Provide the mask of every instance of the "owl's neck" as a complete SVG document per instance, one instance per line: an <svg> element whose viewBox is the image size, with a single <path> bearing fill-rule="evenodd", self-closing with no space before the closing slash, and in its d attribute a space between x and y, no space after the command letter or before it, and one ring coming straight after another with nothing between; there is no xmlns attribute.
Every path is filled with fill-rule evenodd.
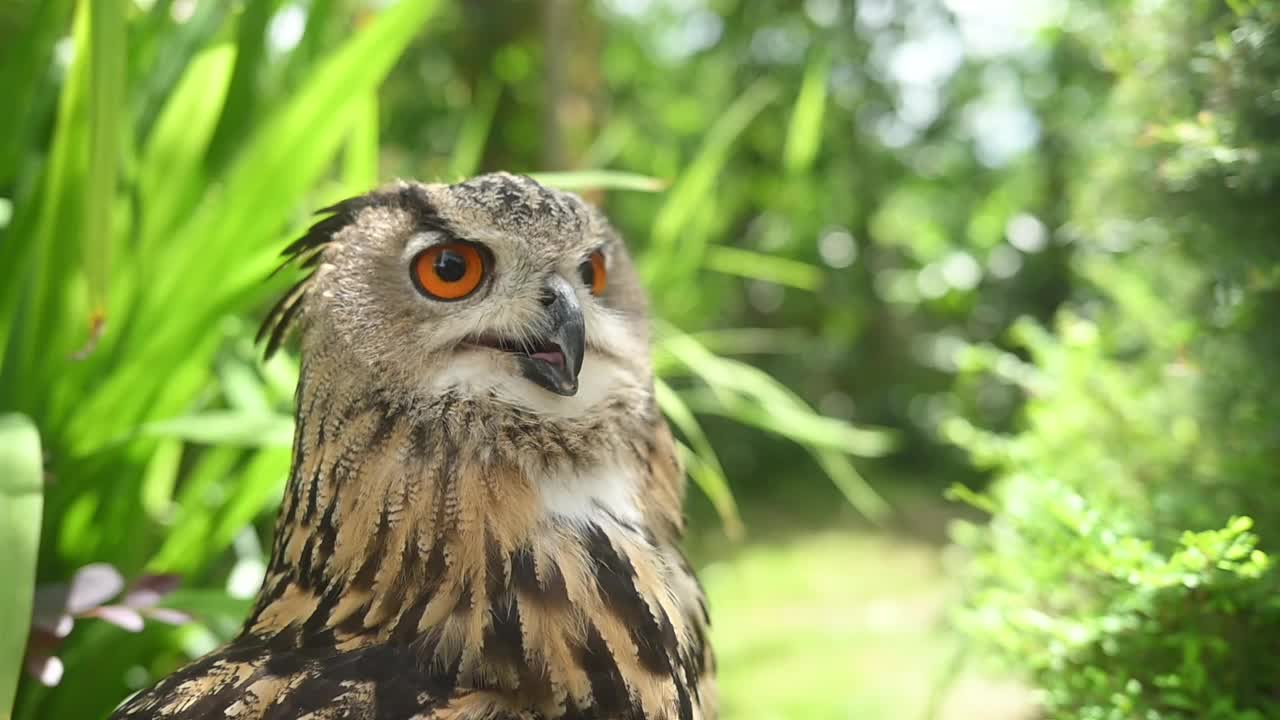
<svg viewBox="0 0 1280 720"><path fill-rule="evenodd" d="M657 716L661 708L680 707L679 718L699 717L699 682L709 663L700 590L680 552L682 480L670 434L650 401L605 408L590 421L546 420L486 401L444 394L425 403L402 404L370 389L328 386L321 391L300 386L293 468L278 522L270 568L245 636L302 647L329 646L354 652L371 645L400 644L411 648L434 681L454 689L493 694L496 703L535 709L552 718L571 708L604 712L642 711L637 717Z"/></svg>

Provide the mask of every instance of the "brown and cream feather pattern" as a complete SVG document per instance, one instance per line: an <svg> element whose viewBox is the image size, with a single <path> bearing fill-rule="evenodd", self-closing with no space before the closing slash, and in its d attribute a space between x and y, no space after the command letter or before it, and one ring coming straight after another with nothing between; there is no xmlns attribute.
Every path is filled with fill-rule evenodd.
<svg viewBox="0 0 1280 720"><path fill-rule="evenodd" d="M622 378L584 412L549 414L514 406L496 390L481 392L404 381L406 369L352 350L352 342L309 307L304 317L303 369L298 390L294 458L263 589L241 636L125 703L115 718L245 719L249 718L491 720L711 720L716 708L707 611L700 588L680 550L684 481L671 435L655 405L646 358L613 357ZM364 201L369 213L392 212L394 222L458 228L447 204L426 200L418 208ZM325 292L341 297L341 286L303 285L293 295ZM333 226L334 246L360 242Z"/></svg>

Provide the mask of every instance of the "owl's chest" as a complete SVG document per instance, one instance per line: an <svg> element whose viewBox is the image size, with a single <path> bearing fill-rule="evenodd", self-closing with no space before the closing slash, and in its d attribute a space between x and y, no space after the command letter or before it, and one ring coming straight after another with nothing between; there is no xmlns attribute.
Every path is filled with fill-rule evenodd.
<svg viewBox="0 0 1280 720"><path fill-rule="evenodd" d="M443 667L423 663L419 651L410 646L380 645L345 651L333 648L281 647L278 641L265 643L245 638L189 665L149 691L131 700L113 717L119 720L168 719L191 720L258 720L266 718L322 720L550 720L561 717L582 720L646 720L711 717L692 701L700 695L699 687L670 687L669 703L646 708L635 684L620 676L611 660L590 655L606 648L583 648L591 694L576 698L535 681L518 688L499 688L491 675L489 688L479 681L484 673L468 678L457 666Z"/></svg>

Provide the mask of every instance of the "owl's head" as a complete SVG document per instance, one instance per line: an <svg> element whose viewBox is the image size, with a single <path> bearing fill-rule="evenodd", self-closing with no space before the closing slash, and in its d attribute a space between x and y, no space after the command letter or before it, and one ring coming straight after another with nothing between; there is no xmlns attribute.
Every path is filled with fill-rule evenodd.
<svg viewBox="0 0 1280 720"><path fill-rule="evenodd" d="M448 392L496 401L542 412L573 414L623 390L647 392L650 385L647 304L623 242L599 212L575 195L547 188L526 177L497 172L452 185L401 182L326 208L328 214L285 251L314 272L294 287L272 310L262 328L271 354L297 319L303 327L304 354L340 361L343 370L375 377L379 385L417 396L434 396ZM329 382L359 382L359 378L329 377Z"/></svg>

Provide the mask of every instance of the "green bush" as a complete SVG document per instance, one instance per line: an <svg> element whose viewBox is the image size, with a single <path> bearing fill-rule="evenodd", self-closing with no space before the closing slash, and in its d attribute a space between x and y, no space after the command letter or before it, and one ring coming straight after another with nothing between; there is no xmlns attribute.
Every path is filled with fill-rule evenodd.
<svg viewBox="0 0 1280 720"><path fill-rule="evenodd" d="M1031 321L1016 325L1012 339L1021 355L986 346L965 347L955 354L964 384L995 379L1021 387L1026 399L1019 433L998 435L959 414L944 425L944 434L998 477L981 496L958 487L956 494L992 513L989 525L959 527L956 539L973 553L968 606L959 614L962 626L1032 678L1052 718L1280 718L1280 581L1268 556L1280 543L1280 501L1275 492L1280 444L1280 396L1273 389L1280 353L1280 208L1273 200L1280 169L1275 149L1280 108L1273 86L1280 61L1280 3L1243 1L1099 5L1087 11L1110 18L1110 27L1082 40L1111 72L1114 86L1102 116L1078 128L1081 173L1073 186L1071 220L1057 235L1074 246L1073 270L1082 289L1051 332Z"/></svg>
<svg viewBox="0 0 1280 720"><path fill-rule="evenodd" d="M1201 381L1181 366L1118 359L1105 348L1106 333L1092 322L1065 313L1054 336L1027 322L1016 333L1031 350L1034 368L1005 353L971 349L963 360L970 369L987 368L1022 384L1029 393L1022 432L1013 437L994 436L959 418L946 424L947 436L1002 473L984 496L956 492L994 514L988 526L960 525L955 539L976 553L969 567L971 589L968 606L958 615L962 627L999 652L1043 690L1042 698L1052 717L1118 720L1125 718L1267 718L1280 711L1280 659L1272 648L1280 626L1280 579L1252 531L1251 518L1226 516L1233 509L1266 511L1239 498L1249 490L1219 475L1225 460L1191 413ZM1182 527L1214 527L1224 528L1181 532ZM1237 479L1260 483L1265 475Z"/></svg>

